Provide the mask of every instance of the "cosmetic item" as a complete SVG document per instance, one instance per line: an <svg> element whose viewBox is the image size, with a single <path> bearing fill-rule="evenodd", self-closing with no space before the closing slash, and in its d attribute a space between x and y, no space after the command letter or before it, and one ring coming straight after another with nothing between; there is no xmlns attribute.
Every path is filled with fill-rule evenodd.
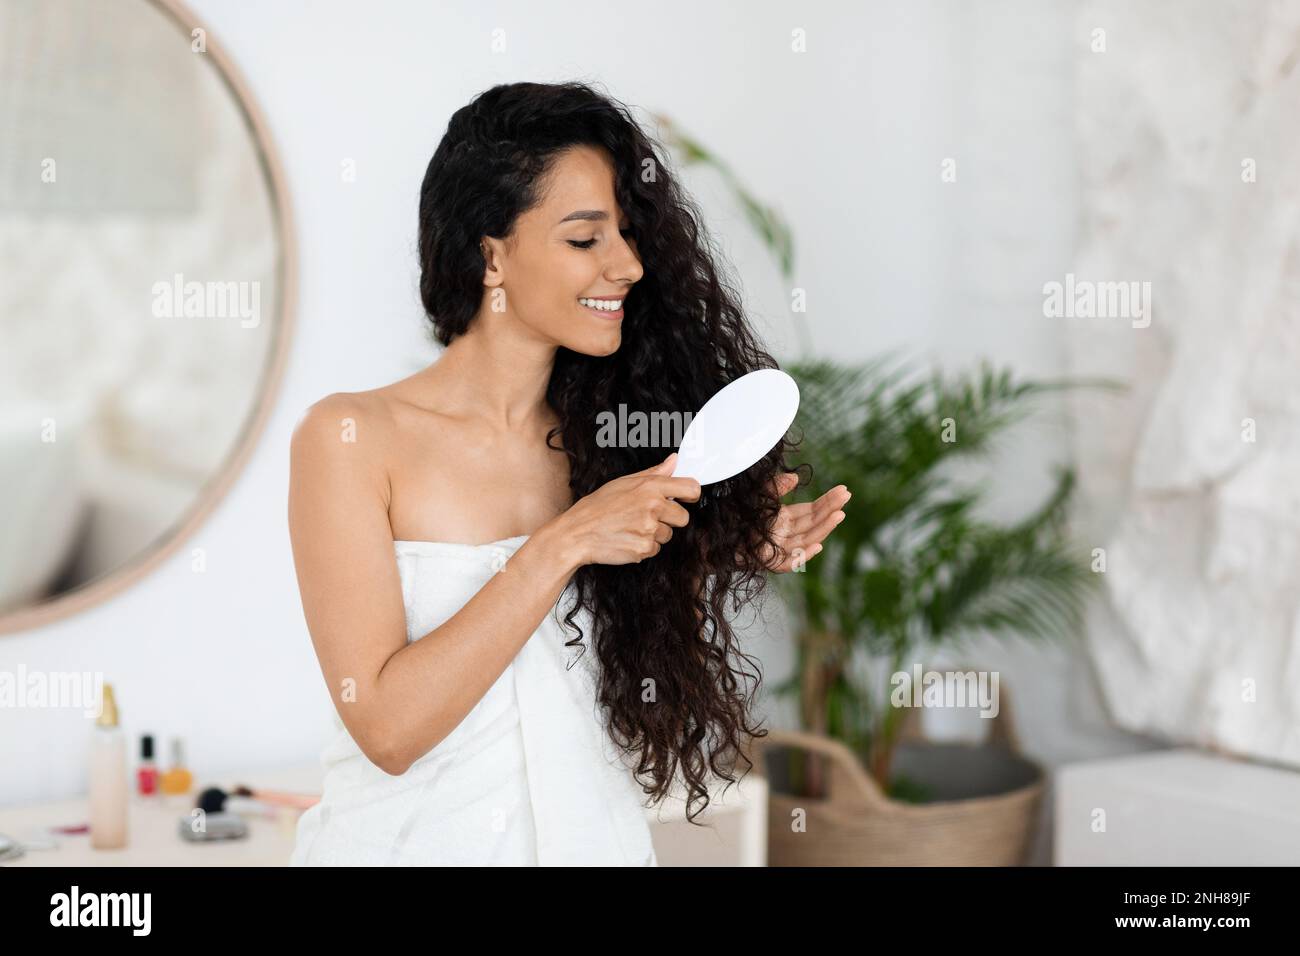
<svg viewBox="0 0 1300 956"><path fill-rule="evenodd" d="M102 708L92 735L90 777L90 842L94 849L112 849L124 847L127 841L128 784L126 742L119 724L119 714L111 684L104 683L102 690Z"/></svg>
<svg viewBox="0 0 1300 956"><path fill-rule="evenodd" d="M267 803L304 810L320 802L322 795L297 792L278 791L262 789L254 789L244 785L237 785L231 795L238 797L247 797Z"/></svg>
<svg viewBox="0 0 1300 956"><path fill-rule="evenodd" d="M21 858L25 853L25 846L20 842L13 838L0 833L0 863L15 860Z"/></svg>
<svg viewBox="0 0 1300 956"><path fill-rule="evenodd" d="M238 814L226 812L207 813L202 819L202 825L196 825L196 820L187 816L178 820L178 832L182 839L192 842L212 842L248 838L250 830L246 821Z"/></svg>
<svg viewBox="0 0 1300 956"><path fill-rule="evenodd" d="M229 792L219 787L210 787L201 792L196 805L206 813L225 812L244 812L274 818L280 817L279 809L298 811L304 810L320 802L321 795L269 790L256 790L245 785L238 785Z"/></svg>
<svg viewBox="0 0 1300 956"><path fill-rule="evenodd" d="M192 773L185 767L182 739L173 737L172 744L172 756L171 767L161 776L161 788L163 793L170 795L188 794L192 788L193 780Z"/></svg>
<svg viewBox="0 0 1300 956"><path fill-rule="evenodd" d="M275 805L247 797L236 796L218 787L209 787L200 793L196 802L196 807L208 815L222 813L278 819L280 808Z"/></svg>
<svg viewBox="0 0 1300 956"><path fill-rule="evenodd" d="M158 791L159 773L154 758L154 739L152 735L146 734L141 737L141 758L140 765L137 771L137 790L142 795L153 795Z"/></svg>

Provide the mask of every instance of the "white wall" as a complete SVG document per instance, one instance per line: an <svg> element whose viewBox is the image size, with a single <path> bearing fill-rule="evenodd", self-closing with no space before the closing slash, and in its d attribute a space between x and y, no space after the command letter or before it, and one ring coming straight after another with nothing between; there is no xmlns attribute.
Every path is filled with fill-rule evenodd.
<svg viewBox="0 0 1300 956"><path fill-rule="evenodd" d="M380 386L431 360L416 295L415 228L419 179L452 111L496 81L596 79L627 103L665 113L728 160L745 182L789 216L798 243L798 284L807 290L817 351L850 360L900 346L956 364L985 354L1030 375L1055 375L1062 367L1059 333L1041 319L1041 282L1066 270L1073 232L1070 96L1072 23L1063 4L931 3L705 4L672 0L652 7L570 2L558 19L550 4L285 2L239 5L195 0L204 24L241 65L277 139L298 220L301 261L300 310L290 364L275 414L245 474L190 544L208 549L208 573L191 574L184 550L140 585L106 605L36 632L0 639L0 669L101 670L116 684L127 732L185 736L200 785L234 769L313 760L329 724L329 705L301 614L285 522L288 438L301 410L325 393ZM1081 656L1063 650L994 652L1019 694L1026 746L1046 761L1129 747L1109 737ZM0 804L83 791L87 723L74 712L7 712L0 737ZM780 357L792 357L787 295L773 266L710 175L693 173L690 181L737 266L751 306ZM997 492L1007 508L1047 487L1031 474L1066 448L1064 436L1044 427L1011 449ZM774 633L755 641L775 682L790 659L788 641ZM940 161L957 158L958 182L940 183ZM789 51L794 27L807 29L808 53ZM506 30L508 53L490 53L491 30ZM355 159L357 182L341 183L340 162Z"/></svg>

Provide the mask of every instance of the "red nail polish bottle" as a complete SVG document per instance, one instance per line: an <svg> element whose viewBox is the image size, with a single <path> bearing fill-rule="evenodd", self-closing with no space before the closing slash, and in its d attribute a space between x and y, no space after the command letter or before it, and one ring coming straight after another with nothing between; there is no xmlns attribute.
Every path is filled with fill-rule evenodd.
<svg viewBox="0 0 1300 956"><path fill-rule="evenodd" d="M137 772L138 792L142 795L152 795L158 792L159 773L154 758L154 740L152 735L146 734L141 736L141 763Z"/></svg>

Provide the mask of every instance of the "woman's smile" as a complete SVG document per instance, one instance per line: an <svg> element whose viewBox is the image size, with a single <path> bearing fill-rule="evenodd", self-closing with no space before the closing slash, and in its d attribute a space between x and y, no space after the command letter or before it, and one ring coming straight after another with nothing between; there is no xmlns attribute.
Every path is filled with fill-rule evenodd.
<svg viewBox="0 0 1300 956"><path fill-rule="evenodd" d="M602 296L604 297L582 297L577 300L586 311L594 313L603 318L615 321L620 321L624 317L623 297Z"/></svg>

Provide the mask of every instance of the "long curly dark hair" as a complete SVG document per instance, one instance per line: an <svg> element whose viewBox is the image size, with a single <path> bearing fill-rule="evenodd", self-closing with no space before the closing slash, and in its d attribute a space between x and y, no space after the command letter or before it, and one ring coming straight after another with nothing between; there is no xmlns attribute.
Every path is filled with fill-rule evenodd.
<svg viewBox="0 0 1300 956"><path fill-rule="evenodd" d="M482 237L507 238L517 218L540 200L539 185L560 152L579 145L603 147L614 161L616 199L630 221L645 274L625 298L621 345L612 355L595 357L559 348L545 397L561 423L548 434L547 446L564 450L569 460L574 501L619 476L655 465L669 452L663 448L603 447L596 440L600 412L692 413L724 385L752 370L778 367L750 329L736 292L714 262L722 259L655 142L640 128L625 105L581 82L559 84L517 83L494 86L455 113L424 174L419 207L420 295L437 340L444 346L466 331L484 300ZM584 635L573 619L583 607L591 613L598 666L598 698L607 716L609 735L633 762L638 783L658 803L679 780L689 822L709 805L709 775L733 783L739 760L749 769L748 738L768 734L751 722L750 703L762 680L754 659L740 650L728 617L759 597L766 585L765 548L775 546L769 530L781 504L770 485L793 446L784 440L752 468L725 482L705 487L686 527L680 528L654 558L628 565L585 564L574 575L577 603L564 620L579 646Z"/></svg>

